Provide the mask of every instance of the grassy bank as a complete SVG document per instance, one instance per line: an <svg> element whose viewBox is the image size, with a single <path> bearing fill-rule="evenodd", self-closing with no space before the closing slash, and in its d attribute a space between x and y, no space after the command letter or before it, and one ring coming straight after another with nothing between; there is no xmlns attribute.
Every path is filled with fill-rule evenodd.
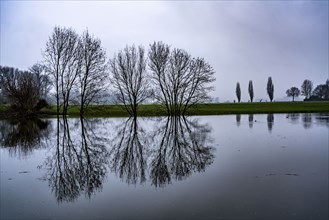
<svg viewBox="0 0 329 220"><path fill-rule="evenodd" d="M201 104L189 109L187 115L211 115L234 114L245 114L276 113L292 113L297 112L301 113L310 112L329 112L329 102L274 102L272 103L269 102L265 103L230 103L208 104ZM129 115L127 113L122 106L118 105L93 105L88 108L85 113L85 117L125 117ZM152 104L153 105L140 105L138 110L139 116L162 116L166 114L164 106ZM79 116L79 106L70 106L69 111L69 116L74 117ZM56 107L54 105L48 109L43 109L42 113L45 115L56 115ZM0 105L0 115L4 116L8 106Z"/></svg>
<svg viewBox="0 0 329 220"><path fill-rule="evenodd" d="M248 114L255 113L253 114L268 113L295 113L318 112L329 112L329 102L274 102L272 103L268 102L263 103L233 103L213 104L209 104L199 105L194 108L190 110L189 114L194 115L194 114L199 115L210 115L231 114Z"/></svg>

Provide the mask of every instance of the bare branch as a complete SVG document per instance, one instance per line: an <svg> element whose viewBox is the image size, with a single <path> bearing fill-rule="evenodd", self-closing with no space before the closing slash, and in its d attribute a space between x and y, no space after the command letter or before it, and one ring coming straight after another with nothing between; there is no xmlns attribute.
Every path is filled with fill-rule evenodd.
<svg viewBox="0 0 329 220"><path fill-rule="evenodd" d="M117 98L119 102L123 104L127 112L132 116L137 116L137 109L138 105L146 100L152 94L149 88L149 82L147 78L146 69L146 59L144 55L145 53L144 49L140 45L136 50L136 46L127 46L109 61L110 70L111 74L111 81L113 85L117 92Z"/></svg>
<svg viewBox="0 0 329 220"><path fill-rule="evenodd" d="M160 42L155 42L150 46L149 55L149 67L152 73L152 79L154 84L160 88L158 93L155 97L158 101L166 106L168 115L184 115L188 109L195 104L204 102L209 99L208 92L214 88L207 85L215 80L213 76L214 72L211 66L201 58L193 58L185 51L181 49L173 49L171 52L169 46Z"/></svg>
<svg viewBox="0 0 329 220"><path fill-rule="evenodd" d="M101 93L105 90L107 75L106 68L107 70L106 61L106 55L105 51L101 46L101 41L89 35L88 31L85 31L80 39L79 44L81 60L81 72L79 76L80 90L80 114L83 115L85 109L90 103L95 102L100 98Z"/></svg>

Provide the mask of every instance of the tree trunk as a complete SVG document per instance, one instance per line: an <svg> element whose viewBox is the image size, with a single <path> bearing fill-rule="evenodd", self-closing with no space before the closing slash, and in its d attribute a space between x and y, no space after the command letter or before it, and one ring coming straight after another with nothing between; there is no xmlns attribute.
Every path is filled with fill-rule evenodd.
<svg viewBox="0 0 329 220"><path fill-rule="evenodd" d="M81 95L81 99L80 103L81 101L80 106L80 116L82 119L84 112L84 105L83 100L84 100L82 96Z"/></svg>

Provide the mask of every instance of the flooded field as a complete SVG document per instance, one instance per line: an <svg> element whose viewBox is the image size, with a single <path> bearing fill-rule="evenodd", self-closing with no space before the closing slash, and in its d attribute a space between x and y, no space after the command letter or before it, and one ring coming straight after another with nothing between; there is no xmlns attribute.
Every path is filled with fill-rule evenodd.
<svg viewBox="0 0 329 220"><path fill-rule="evenodd" d="M203 219L228 218L245 219L249 218L302 219L328 219L328 156L329 134L329 114L285 114L225 115L221 116L141 118L129 118L55 119L43 119L31 121L10 121L0 120L1 198L1 219L15 218L24 219L160 219Z"/></svg>

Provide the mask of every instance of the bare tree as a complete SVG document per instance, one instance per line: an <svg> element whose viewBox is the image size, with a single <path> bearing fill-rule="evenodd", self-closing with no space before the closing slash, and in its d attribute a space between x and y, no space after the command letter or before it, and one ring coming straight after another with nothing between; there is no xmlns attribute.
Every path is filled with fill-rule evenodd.
<svg viewBox="0 0 329 220"><path fill-rule="evenodd" d="M1 98L5 102L10 104L10 116L14 116L25 117L33 116L39 112L42 108L47 106L49 104L44 100L42 98L40 92L40 86L41 84L39 75L29 71L21 71L12 67L0 67L0 78Z"/></svg>
<svg viewBox="0 0 329 220"><path fill-rule="evenodd" d="M54 77L56 93L57 110L57 114L59 114L60 105L63 104L63 114L66 115L70 98L70 93L73 86L80 71L79 69L81 65L81 58L79 57L78 36L75 31L70 28L65 28L55 27L53 33L49 38L46 44L46 49L44 53L45 62L48 72Z"/></svg>
<svg viewBox="0 0 329 220"><path fill-rule="evenodd" d="M1 104L5 104L9 101L7 99L6 101L5 90L5 84L8 79L9 78L13 77L18 71L19 70L12 67L2 66L0 66L0 102Z"/></svg>
<svg viewBox="0 0 329 220"><path fill-rule="evenodd" d="M329 79L327 79L325 84L321 84L317 86L316 87L313 92L312 95L312 96L321 100L329 100Z"/></svg>
<svg viewBox="0 0 329 220"><path fill-rule="evenodd" d="M271 102L273 101L274 93L274 85L273 85L271 77L268 78L267 87L267 92Z"/></svg>
<svg viewBox="0 0 329 220"><path fill-rule="evenodd" d="M82 116L86 107L92 102L95 102L100 97L101 93L105 88L107 75L106 68L106 55L105 51L101 46L101 41L89 35L88 31L85 31L82 36L80 42L80 50L82 62L81 65L81 73L79 76L80 87L79 85L80 93L80 115Z"/></svg>
<svg viewBox="0 0 329 220"><path fill-rule="evenodd" d="M305 79L301 87L301 95L305 96L306 99L309 99L312 93L313 85L312 81Z"/></svg>
<svg viewBox="0 0 329 220"><path fill-rule="evenodd" d="M170 47L167 45L161 42L154 42L150 47L149 54L148 52L149 61L148 65L152 73L152 78L155 85L155 86L160 90L155 92L155 99L166 106L167 112L169 115L170 113L170 99L169 101L170 92L168 82L166 81L165 72L169 61L170 53Z"/></svg>
<svg viewBox="0 0 329 220"><path fill-rule="evenodd" d="M63 115L67 115L69 103L71 99L70 95L73 88L76 85L78 77L79 76L81 72L82 60L81 55L82 57L81 51L78 44L78 36L75 32L71 32L69 36L68 45L67 45L70 50L66 52L68 52L65 57L65 60L67 60L67 67L66 71L65 71L60 74L60 78L61 82L60 82L63 101Z"/></svg>
<svg viewBox="0 0 329 220"><path fill-rule="evenodd" d="M7 74L4 78L4 87L3 85L4 94L11 106L11 114L17 114L20 116L27 116L35 114L35 107L37 106L39 99L39 95L38 88L33 76L30 72L24 71L26 72L19 71L16 69L11 74Z"/></svg>
<svg viewBox="0 0 329 220"><path fill-rule="evenodd" d="M150 96L149 83L147 78L146 67L146 59L144 55L145 53L144 49L140 45L136 50L136 46L127 46L109 61L110 65L111 79L113 85L117 92L117 98L119 102L123 104L128 113L132 116L137 116L137 109L139 104L146 100Z"/></svg>
<svg viewBox="0 0 329 220"><path fill-rule="evenodd" d="M46 67L43 65L39 63L37 63L30 67L29 70L31 72L33 76L34 75L40 98L47 100L47 97L52 84L51 80L49 76L45 70L46 70Z"/></svg>
<svg viewBox="0 0 329 220"><path fill-rule="evenodd" d="M241 91L239 82L237 82L236 87L236 95L237 97L239 103L241 99Z"/></svg>
<svg viewBox="0 0 329 220"><path fill-rule="evenodd" d="M325 99L325 95L327 90L326 85L322 84L318 85L317 85L313 91L312 93L314 97L321 99Z"/></svg>
<svg viewBox="0 0 329 220"><path fill-rule="evenodd" d="M294 102L294 98L299 96L300 94L300 90L296 87L292 87L286 91L286 93L288 97L292 97L292 98Z"/></svg>
<svg viewBox="0 0 329 220"><path fill-rule="evenodd" d="M248 90L250 98L250 101L253 102L254 94L253 85L252 80L249 81Z"/></svg>
<svg viewBox="0 0 329 220"><path fill-rule="evenodd" d="M208 92L214 88L208 85L216 79L213 76L214 72L213 68L202 58L193 58L185 51L181 49L174 49L170 52L169 46L164 44L161 42L156 42L150 45L149 58L150 62L149 64L155 84L160 87L160 91L155 97L166 106L168 115L184 115L190 107L198 103L201 103L209 100Z"/></svg>

